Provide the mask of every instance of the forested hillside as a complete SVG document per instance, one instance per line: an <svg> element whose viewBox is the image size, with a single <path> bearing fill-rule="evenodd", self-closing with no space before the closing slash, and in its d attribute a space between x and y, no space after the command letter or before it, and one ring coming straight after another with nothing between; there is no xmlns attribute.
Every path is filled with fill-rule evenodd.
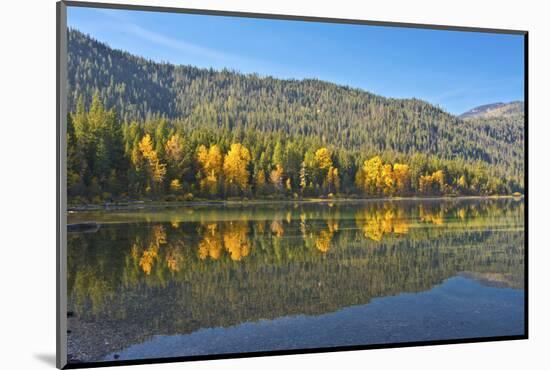
<svg viewBox="0 0 550 370"><path fill-rule="evenodd" d="M509 120L503 124L489 120L461 120L428 103L414 99L389 99L365 91L318 80L285 80L224 70L220 71L152 62L111 48L75 30L68 32L69 47L68 70L70 123L69 132L69 166L69 195L91 198L119 195L134 197L190 193L205 196L254 195L277 192L283 195L316 195L362 193L362 195L424 194L500 194L523 190L523 120Z"/></svg>

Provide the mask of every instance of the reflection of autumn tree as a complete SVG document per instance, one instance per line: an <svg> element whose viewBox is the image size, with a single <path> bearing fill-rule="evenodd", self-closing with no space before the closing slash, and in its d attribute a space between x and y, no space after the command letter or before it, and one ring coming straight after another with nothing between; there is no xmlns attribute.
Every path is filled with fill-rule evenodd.
<svg viewBox="0 0 550 370"><path fill-rule="evenodd" d="M169 270L174 272L178 272L182 266L184 261L183 250L183 243L180 241L179 243L175 243L171 245L166 254L165 258L167 266Z"/></svg>
<svg viewBox="0 0 550 370"><path fill-rule="evenodd" d="M381 241L385 234L406 234L409 232L410 224L405 215L403 209L392 207L385 207L381 208L375 208L367 209L362 213L356 215L356 222L363 231L365 237L369 238L376 241Z"/></svg>
<svg viewBox="0 0 550 370"><path fill-rule="evenodd" d="M277 220L273 220L270 226L270 229L273 234L277 237L282 237L284 234L284 230L283 225L281 221L276 219Z"/></svg>
<svg viewBox="0 0 550 370"><path fill-rule="evenodd" d="M307 229L307 225L306 220L307 222L307 217L306 213L302 212L300 214L300 231L303 237L307 236L306 235Z"/></svg>
<svg viewBox="0 0 550 370"><path fill-rule="evenodd" d="M249 230L248 221L231 221L223 224L223 228L217 223L208 223L204 229L203 238L199 243L198 256L202 261L209 257L214 260L218 260L221 256L222 250L225 249L233 261L239 261L250 253L250 243L248 235Z"/></svg>
<svg viewBox="0 0 550 370"><path fill-rule="evenodd" d="M224 230L223 236L225 249L229 252L230 258L234 261L239 261L250 253L250 243L248 237L248 222L237 221L239 222L229 222L227 226Z"/></svg>
<svg viewBox="0 0 550 370"><path fill-rule="evenodd" d="M339 230L339 224L337 219L328 219L326 222L327 226L326 229L321 230L315 237L315 245L317 249L323 253L326 253L330 249L331 243L335 233Z"/></svg>
<svg viewBox="0 0 550 370"><path fill-rule="evenodd" d="M467 212L466 208L462 207L462 208L457 209L457 217L462 220L464 220L466 218Z"/></svg>
<svg viewBox="0 0 550 370"><path fill-rule="evenodd" d="M435 225L443 225L445 216L445 211L441 206L436 209L431 209L420 204L419 209L419 216L421 221L431 223Z"/></svg>
<svg viewBox="0 0 550 370"><path fill-rule="evenodd" d="M158 256L159 249L161 244L166 244L166 234L163 225L155 225L152 230L151 237L151 241L148 248L144 250L141 257L139 261L139 265L142 269L145 274L148 275L151 273L152 267L154 263Z"/></svg>
<svg viewBox="0 0 550 370"><path fill-rule="evenodd" d="M211 223L206 226L206 230L204 234L203 233L203 238L199 244L198 252L200 260L204 260L209 257L215 260L219 259L222 249L222 241L219 232L217 223Z"/></svg>

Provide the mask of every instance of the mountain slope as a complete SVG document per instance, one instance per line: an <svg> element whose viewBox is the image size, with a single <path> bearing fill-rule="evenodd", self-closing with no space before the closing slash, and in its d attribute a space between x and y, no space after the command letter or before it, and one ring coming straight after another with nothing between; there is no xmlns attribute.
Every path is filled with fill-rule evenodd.
<svg viewBox="0 0 550 370"><path fill-rule="evenodd" d="M515 120L502 125L476 120L462 120L428 103L415 99L394 99L381 97L361 90L317 80L287 80L243 74L225 70L221 71L153 62L109 47L75 30L68 32L69 109L74 112L79 95L89 104L94 91L98 90L107 107L115 107L123 121L144 120L158 115L179 120L190 129L198 128L226 129L235 132L247 130L281 133L281 135L315 137L323 144L356 151L366 155L388 152L410 155L417 153L431 154L446 159L481 160L508 174L523 176L523 121Z"/></svg>
<svg viewBox="0 0 550 370"><path fill-rule="evenodd" d="M524 116L524 103L520 101L516 101L508 103L496 103L479 106L472 109L458 116L463 119L476 119L509 118L516 118Z"/></svg>

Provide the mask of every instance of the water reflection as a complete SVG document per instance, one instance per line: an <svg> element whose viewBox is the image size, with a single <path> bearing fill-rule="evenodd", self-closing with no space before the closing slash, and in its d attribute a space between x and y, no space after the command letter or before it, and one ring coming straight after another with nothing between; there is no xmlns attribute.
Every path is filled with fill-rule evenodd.
<svg viewBox="0 0 550 370"><path fill-rule="evenodd" d="M374 298L394 295L399 293L426 291L450 277L460 275L517 289L523 289L523 221L524 203L509 200L461 201L392 202L316 204L187 209L111 214L80 214L73 216L77 222L86 216L103 224L97 233L73 233L69 234L68 265L69 308L77 318L69 321L74 337L113 336L118 339L89 351L89 360L158 334L183 334L210 327L224 327L244 322L296 314L318 315L349 306L368 303Z"/></svg>

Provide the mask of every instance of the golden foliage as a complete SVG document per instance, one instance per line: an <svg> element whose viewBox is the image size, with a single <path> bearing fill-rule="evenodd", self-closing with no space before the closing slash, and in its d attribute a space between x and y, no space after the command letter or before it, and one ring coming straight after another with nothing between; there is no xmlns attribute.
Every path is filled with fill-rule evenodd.
<svg viewBox="0 0 550 370"><path fill-rule="evenodd" d="M461 189L466 189L468 186L466 179L464 175L463 175L458 179L457 184Z"/></svg>
<svg viewBox="0 0 550 370"><path fill-rule="evenodd" d="M251 159L250 153L248 149L239 143L231 144L231 148L224 158L223 169L226 185L231 186L236 186L239 190L244 191L248 188L248 174L247 167Z"/></svg>
<svg viewBox="0 0 550 370"><path fill-rule="evenodd" d="M281 165L277 164L274 169L270 172L270 182L274 185L277 190L281 190L282 189L282 185L283 173L284 173L283 168Z"/></svg>
<svg viewBox="0 0 550 370"><path fill-rule="evenodd" d="M410 169L407 164L395 163L393 166L393 175L394 175L396 191L402 193L404 193L408 191L410 187L410 177L411 179Z"/></svg>
<svg viewBox="0 0 550 370"><path fill-rule="evenodd" d="M255 181L257 189L262 189L265 185L266 181L265 172L264 170L259 170L256 176Z"/></svg>
<svg viewBox="0 0 550 370"><path fill-rule="evenodd" d="M399 163L392 164L388 163L384 164L378 155L364 162L362 167L357 172L355 182L357 187L371 194L378 194L393 195L397 193L405 193L410 189L411 175L410 170L408 165Z"/></svg>
<svg viewBox="0 0 550 370"><path fill-rule="evenodd" d="M439 170L434 172L430 175L424 175L420 176L419 181L419 191L426 194L436 194L444 191L446 186L445 181L445 175L443 170Z"/></svg>
<svg viewBox="0 0 550 370"><path fill-rule="evenodd" d="M150 175L152 179L155 183L159 184L163 182L166 171L166 165L160 162L157 153L153 148L153 143L151 138L149 134L146 134L142 139L139 144L139 149L143 157L147 160L149 168Z"/></svg>
<svg viewBox="0 0 550 370"><path fill-rule="evenodd" d="M179 135L174 134L167 141L165 146L165 150L166 158L173 163L177 163L182 160L184 150L183 141Z"/></svg>
<svg viewBox="0 0 550 370"><path fill-rule="evenodd" d="M328 187L329 191L334 191L338 192L340 188L340 180L339 175L338 168L337 168L330 166L327 172L327 176L326 180Z"/></svg>
<svg viewBox="0 0 550 370"><path fill-rule="evenodd" d="M170 187L171 191L175 193L179 192L182 188L181 184L179 179L173 179L170 183Z"/></svg>
<svg viewBox="0 0 550 370"><path fill-rule="evenodd" d="M333 164L330 151L325 147L318 149L315 153L315 160L317 167L324 170L325 169L329 169Z"/></svg>
<svg viewBox="0 0 550 370"><path fill-rule="evenodd" d="M222 154L218 145L212 145L208 150L204 145L200 145L197 150L197 160L202 171L203 177L200 181L200 186L201 190L214 195L218 192L218 185L222 171Z"/></svg>

